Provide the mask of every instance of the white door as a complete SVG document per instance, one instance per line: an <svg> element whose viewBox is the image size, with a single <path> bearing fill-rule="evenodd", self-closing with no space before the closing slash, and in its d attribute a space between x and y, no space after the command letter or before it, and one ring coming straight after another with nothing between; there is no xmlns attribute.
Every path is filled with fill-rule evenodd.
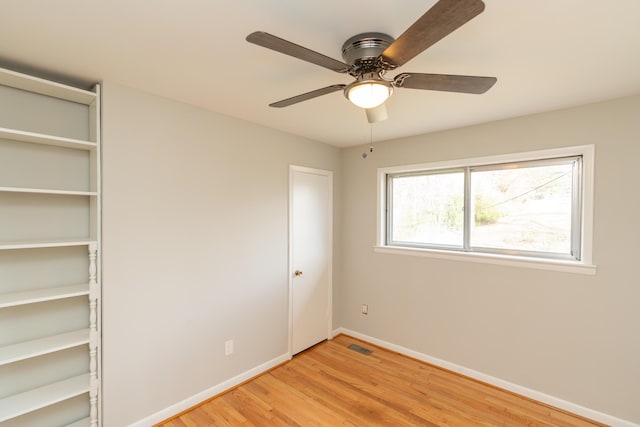
<svg viewBox="0 0 640 427"><path fill-rule="evenodd" d="M330 337L331 317L332 203L332 172L292 166L290 170L290 285L290 349L292 355L312 346Z"/></svg>

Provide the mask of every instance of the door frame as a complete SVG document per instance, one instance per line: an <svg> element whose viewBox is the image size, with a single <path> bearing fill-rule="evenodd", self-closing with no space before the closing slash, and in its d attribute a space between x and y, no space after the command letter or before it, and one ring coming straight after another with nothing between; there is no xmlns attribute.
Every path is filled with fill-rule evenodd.
<svg viewBox="0 0 640 427"><path fill-rule="evenodd" d="M328 220L328 252L327 256L328 262L328 294L327 339L331 339L332 333L333 314L332 299L333 277L333 172L324 170L294 165L289 165L289 195L288 202L289 206L288 213L288 356L291 360L293 356L293 281L294 277L293 254L293 231L292 227L293 213L293 176L295 172L300 172L319 175L328 177L329 195L329 199L327 208Z"/></svg>

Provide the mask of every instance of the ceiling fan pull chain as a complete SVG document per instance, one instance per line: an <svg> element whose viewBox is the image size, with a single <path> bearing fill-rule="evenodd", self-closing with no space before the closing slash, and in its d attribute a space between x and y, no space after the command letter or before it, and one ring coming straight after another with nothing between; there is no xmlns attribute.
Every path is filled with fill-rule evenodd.
<svg viewBox="0 0 640 427"><path fill-rule="evenodd" d="M371 154L373 151L373 123L371 123L370 126L370 148L369 150Z"/></svg>
<svg viewBox="0 0 640 427"><path fill-rule="evenodd" d="M373 123L369 123L370 131L370 141L369 150L368 154L367 152L362 153L362 158L366 160L369 154L369 153L373 153L373 148L374 150L373 143Z"/></svg>

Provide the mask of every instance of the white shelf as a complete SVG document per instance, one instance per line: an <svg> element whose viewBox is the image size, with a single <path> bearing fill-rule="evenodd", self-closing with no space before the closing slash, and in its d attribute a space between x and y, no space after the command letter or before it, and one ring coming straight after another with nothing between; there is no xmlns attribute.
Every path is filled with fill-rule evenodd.
<svg viewBox="0 0 640 427"><path fill-rule="evenodd" d="M0 308L4 308L21 305L30 304L85 295L89 294L89 284L80 284L78 285L73 285L58 287L17 292L0 294Z"/></svg>
<svg viewBox="0 0 640 427"><path fill-rule="evenodd" d="M67 427L89 427L90 425L90 418L84 418L66 426Z"/></svg>
<svg viewBox="0 0 640 427"><path fill-rule="evenodd" d="M60 190L46 189L33 188L11 187L0 187L0 193L4 192L17 193L45 194L52 195L58 195L81 196L97 196L97 192L79 191Z"/></svg>
<svg viewBox="0 0 640 427"><path fill-rule="evenodd" d="M88 239L76 239L72 240L58 240L36 241L4 242L0 242L0 250L32 249L41 248L69 247L74 246L85 246L98 243L94 240Z"/></svg>
<svg viewBox="0 0 640 427"><path fill-rule="evenodd" d="M90 91L84 90L20 73L13 71L4 69L0 69L0 84L61 99L62 99L86 105L93 103L96 98L96 93Z"/></svg>
<svg viewBox="0 0 640 427"><path fill-rule="evenodd" d="M25 415L45 408L57 419L61 419L72 427L88 427L101 422L86 417L99 411L101 366L101 301L97 285L101 274L99 243L101 214L100 183L100 84L85 90L0 68L0 103L5 109L24 102L24 107L13 111L7 122L0 125L0 149L9 156L5 161L19 168L4 171L0 184L0 204L10 210L4 225L15 232L0 239L0 251L18 250L12 255L36 268L51 268L51 275L62 274L68 268L79 268L78 274L85 275L81 263L84 254L88 266L86 282L81 284L66 284L58 282L56 287L44 289L29 289L33 273L19 269L0 272L0 335L7 331L15 338L0 340L0 369L13 371L16 387L0 392L0 427L8 420L19 423ZM60 381L23 392L17 391L36 386L25 381L33 375L33 369L40 371L52 381L56 378L67 377ZM89 412L74 414L74 410L58 403L75 398L80 399L89 408ZM42 317L42 328L14 322L32 313ZM42 177L62 172L65 167L74 168L63 182L42 181ZM25 209L21 202L37 203L31 217L23 219L20 215ZM60 303L60 315L49 311L47 305ZM75 369L74 373L59 371L58 360L70 369ZM50 263L40 258L46 253L55 255ZM72 322L78 330L70 331L62 323ZM49 123L52 118L65 122L55 126ZM59 258L60 251L67 254L73 265L66 261L67 257ZM75 230L74 223L79 227L86 222L86 230ZM44 170L37 166L43 161L49 162ZM45 252L37 256L31 250L40 249ZM58 220L62 224L57 233L54 229ZM36 221L43 221L42 227L37 226ZM83 371L87 374L69 377ZM13 390L14 395L4 396ZM52 329L46 327L50 321Z"/></svg>
<svg viewBox="0 0 640 427"><path fill-rule="evenodd" d="M5 365L51 353L75 347L89 343L89 329L83 329L66 333L2 347L0 347L0 366Z"/></svg>
<svg viewBox="0 0 640 427"><path fill-rule="evenodd" d="M0 400L0 422L2 422L74 397L89 392L89 374L84 374L66 380L51 384L32 390L4 398Z"/></svg>
<svg viewBox="0 0 640 427"><path fill-rule="evenodd" d="M6 139L16 141L25 142L48 145L69 148L89 150L95 149L97 145L95 142L86 141L68 138L49 135L32 132L4 128L0 127L0 139Z"/></svg>

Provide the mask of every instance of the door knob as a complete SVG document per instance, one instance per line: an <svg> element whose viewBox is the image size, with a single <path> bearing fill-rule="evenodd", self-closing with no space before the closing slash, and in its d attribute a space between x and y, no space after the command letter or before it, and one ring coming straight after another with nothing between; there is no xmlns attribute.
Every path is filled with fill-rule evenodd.
<svg viewBox="0 0 640 427"><path fill-rule="evenodd" d="M301 272L303 271L297 270L294 273L294 275L297 277L302 276L303 273Z"/></svg>

